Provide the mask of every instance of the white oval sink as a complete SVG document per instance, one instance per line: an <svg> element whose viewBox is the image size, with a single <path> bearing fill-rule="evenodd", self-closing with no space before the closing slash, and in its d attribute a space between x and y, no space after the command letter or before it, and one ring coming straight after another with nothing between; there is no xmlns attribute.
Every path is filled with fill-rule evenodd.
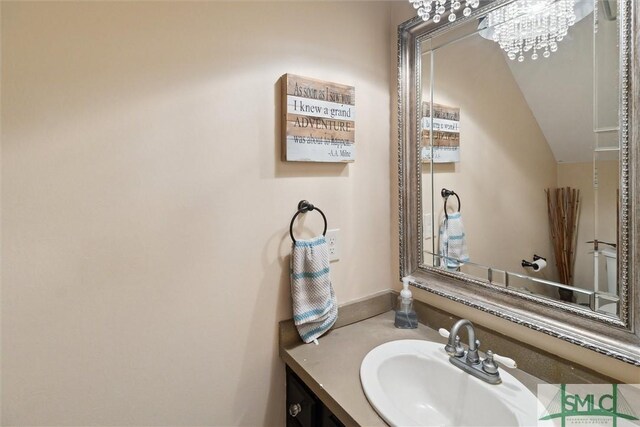
<svg viewBox="0 0 640 427"><path fill-rule="evenodd" d="M491 385L464 372L451 364L442 344L420 340L399 340L383 344L370 351L363 360L360 371L362 387L371 405L386 422L393 426L534 426L537 422L537 398L521 383L501 367L502 384Z"/></svg>

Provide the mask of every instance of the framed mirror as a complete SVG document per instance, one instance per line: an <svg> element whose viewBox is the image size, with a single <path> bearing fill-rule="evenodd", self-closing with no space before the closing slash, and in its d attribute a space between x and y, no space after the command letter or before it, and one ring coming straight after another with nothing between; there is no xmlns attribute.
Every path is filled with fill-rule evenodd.
<svg viewBox="0 0 640 427"><path fill-rule="evenodd" d="M636 201L638 181L638 47L637 3L608 0L494 0L469 3L477 8L445 9L435 23L437 10L418 9L418 16L398 27L398 112L401 276L411 276L414 286L636 365L640 364L638 276L638 242Z"/></svg>

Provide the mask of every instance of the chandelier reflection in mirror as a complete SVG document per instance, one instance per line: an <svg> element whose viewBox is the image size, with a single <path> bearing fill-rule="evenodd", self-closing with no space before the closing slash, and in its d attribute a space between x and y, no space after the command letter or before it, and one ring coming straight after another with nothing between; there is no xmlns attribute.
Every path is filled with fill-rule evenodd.
<svg viewBox="0 0 640 427"><path fill-rule="evenodd" d="M456 20L457 14L462 13L465 17L470 15L473 9L477 8L480 4L480 0L464 0L464 8L462 8L462 2L458 0L449 0L449 4L447 6L447 0L409 0L409 1L417 11L417 13L424 21L428 21L431 19L433 23L439 23L446 12L449 11L448 19L450 23Z"/></svg>
<svg viewBox="0 0 640 427"><path fill-rule="evenodd" d="M572 26L594 9L594 0L516 0L507 5L488 13L481 21L481 36L494 40L505 51L509 59L521 62L525 61L525 55L530 55L531 60L537 60L540 56L547 58L554 52L558 51L558 43L562 41ZM408 0L417 10L417 14L426 22L439 23L446 15L449 22L454 22L461 13L465 17L471 15L473 9L477 9L481 0Z"/></svg>
<svg viewBox="0 0 640 427"><path fill-rule="evenodd" d="M575 0L518 0L513 3L489 13L487 17L487 25L493 28L493 38L507 54L509 59L524 62L525 54L531 52L530 58L535 61L541 54L545 59L558 50L558 45L568 33L568 29L576 23L576 15L574 10Z"/></svg>

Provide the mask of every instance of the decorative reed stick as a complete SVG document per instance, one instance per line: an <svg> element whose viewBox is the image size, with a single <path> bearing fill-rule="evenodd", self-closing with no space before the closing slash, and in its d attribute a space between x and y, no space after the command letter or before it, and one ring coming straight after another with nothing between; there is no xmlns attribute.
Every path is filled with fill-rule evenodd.
<svg viewBox="0 0 640 427"><path fill-rule="evenodd" d="M560 282L567 285L573 285L575 256L576 256L577 232L580 204L580 190L566 187L565 188L551 189L546 190L548 213L551 239L553 244L555 260Z"/></svg>

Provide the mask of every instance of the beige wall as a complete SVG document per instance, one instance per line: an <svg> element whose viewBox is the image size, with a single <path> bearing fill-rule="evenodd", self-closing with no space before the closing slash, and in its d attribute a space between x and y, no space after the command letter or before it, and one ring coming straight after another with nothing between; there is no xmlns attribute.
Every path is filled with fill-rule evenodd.
<svg viewBox="0 0 640 427"><path fill-rule="evenodd" d="M429 100L430 82L433 82L434 103L460 108L460 162L433 165L433 182L436 193L434 216L436 220L435 233L444 214L443 200L439 195L440 188L454 189L460 196L470 260L476 263L523 274L531 273L521 267L522 258L531 260L534 253L552 259L552 249L549 238L546 200L544 189L556 186L556 162L552 152L516 82L500 49L494 42L475 35L434 50L434 74L430 77L428 65L423 66L423 100ZM431 175L426 163L423 175L423 205L426 212L431 211ZM554 280L553 268L549 268L534 276ZM535 291L545 293L550 290L540 285ZM455 199L447 204L453 209L458 209ZM530 289L536 285L525 283ZM424 60L431 61L427 54Z"/></svg>
<svg viewBox="0 0 640 427"><path fill-rule="evenodd" d="M558 163L558 187L564 187L568 186L579 189L581 193L581 206L577 237L574 285L593 290L594 278L594 268L593 245L585 242L595 239L596 233L595 215L596 195L593 185L594 162L586 163ZM615 243L617 239L617 192L619 185L619 178L618 160L597 161L598 173L598 184L597 201L598 219L597 238L602 241ZM599 278L603 283L601 291L607 291L604 255L599 262L600 273Z"/></svg>
<svg viewBox="0 0 640 427"><path fill-rule="evenodd" d="M390 39L389 4L385 2L269 2L247 3L195 2L76 2L60 3L2 2L2 348L2 423L8 425L284 425L284 367L277 355L277 321L291 317L288 284L289 222L300 199L307 198L325 211L331 228L341 228L342 260L332 266L332 278L340 303L387 289L392 281L390 211L390 136ZM284 163L280 161L279 76L288 72L356 86L358 160L352 165ZM319 215L308 215L299 232L308 235L320 229Z"/></svg>
<svg viewBox="0 0 640 427"><path fill-rule="evenodd" d="M2 425L283 425L284 412L284 368L277 356L277 321L291 316L287 272L289 245L287 226L298 200L306 197L326 211L331 227L341 228L342 260L331 267L338 300L344 302L387 288L398 277L396 128L395 124L396 62L395 26L415 13L405 2L274 3L2 3L2 303ZM355 85L358 111L358 160L352 165L289 164L280 162L278 77L288 72ZM427 293L416 292L418 298L628 382L640 382L638 369ZM305 235L320 227L317 216L303 219Z"/></svg>

